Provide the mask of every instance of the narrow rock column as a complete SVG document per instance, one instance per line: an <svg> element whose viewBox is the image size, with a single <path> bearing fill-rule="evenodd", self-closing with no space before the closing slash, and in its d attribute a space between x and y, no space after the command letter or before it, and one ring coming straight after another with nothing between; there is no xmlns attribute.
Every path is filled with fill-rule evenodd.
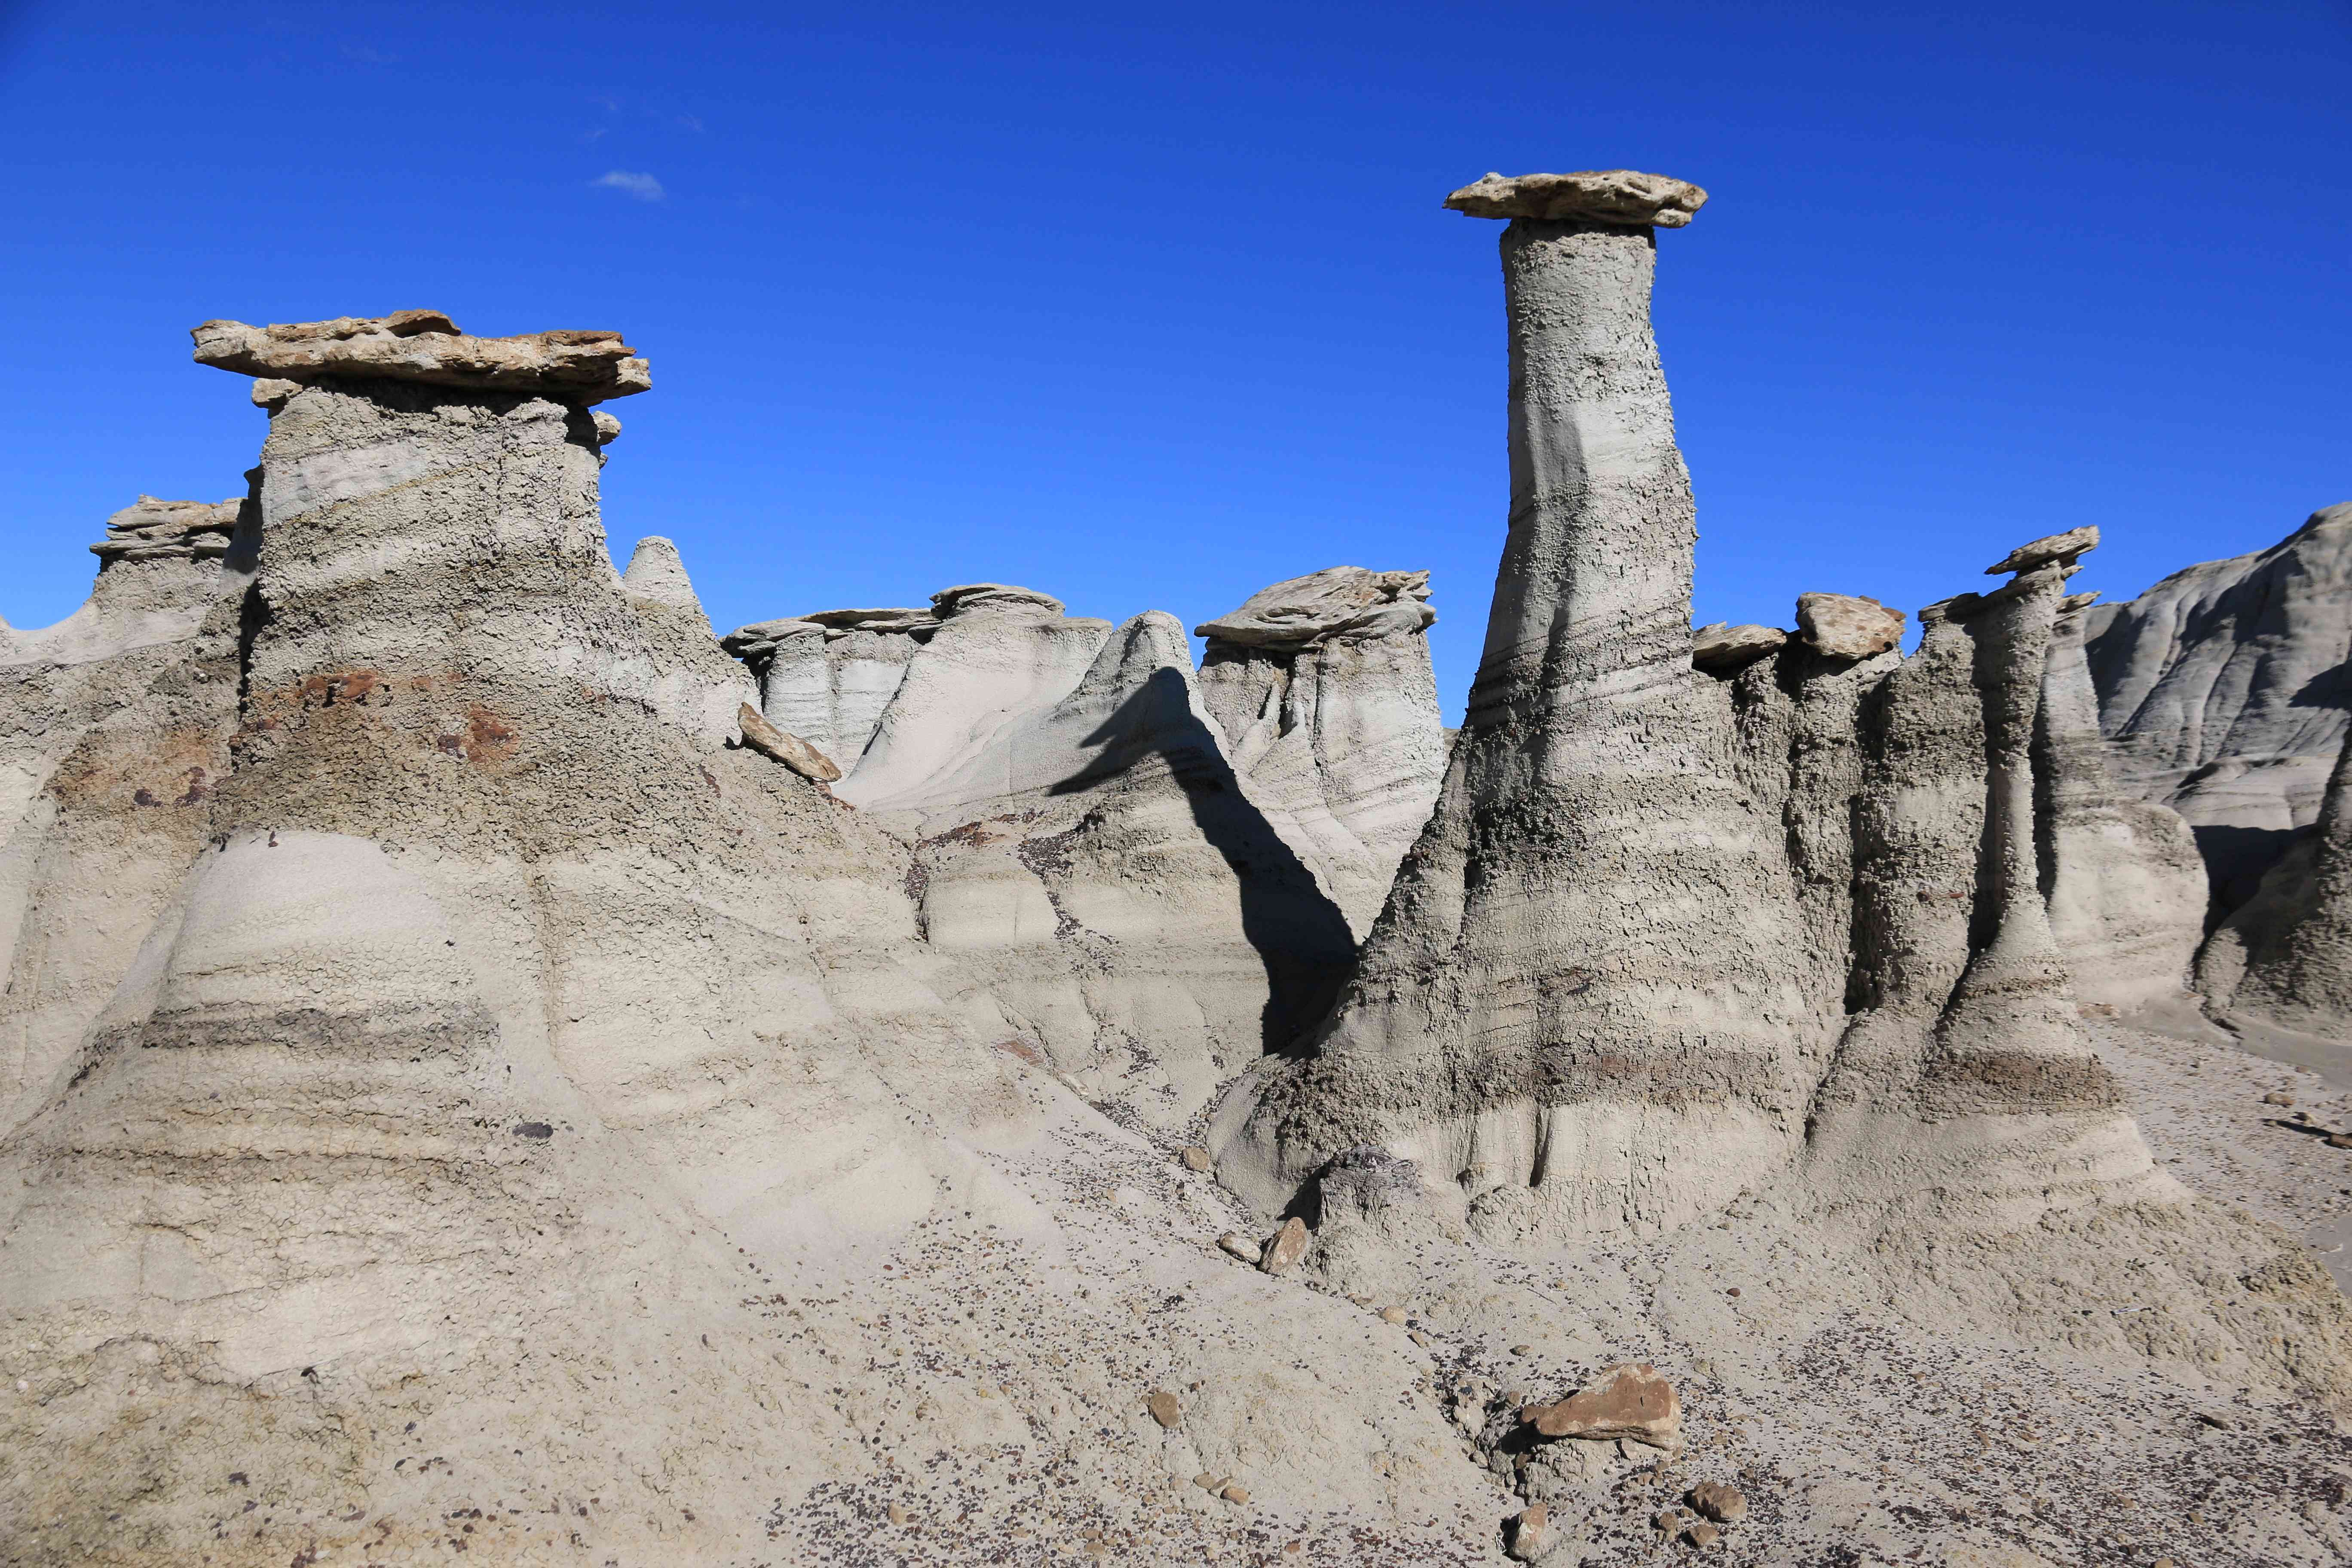
<svg viewBox="0 0 2352 1568"><path fill-rule="evenodd" d="M1759 814L1737 778L1729 701L1690 662L1695 512L1648 313L1658 227L1685 224L1705 195L1677 180L1621 172L1484 180L1448 199L1456 211L1512 220L1501 238L1508 333L1511 510L1484 657L1434 816L1403 866L1349 992L1303 1069L1269 1078L1244 1139L1220 1163L1221 1175L1259 1161L1267 1197L1345 1147L1377 1142L1453 1184L1472 1226L1498 1243L1675 1224L1763 1179L1792 1149L1826 1044L1787 956L1798 941L1781 825Z"/></svg>
<svg viewBox="0 0 2352 1568"><path fill-rule="evenodd" d="M1975 680L1983 703L1987 763L1986 817L1969 962L1937 1030L1941 1051L1929 1064L1926 1085L1931 1104L1951 1111L2090 1109L2114 1103L2116 1086L2082 1036L2073 984L2050 921L2042 883L2033 743L2053 624L2074 559L2097 543L2096 531L2087 529L2030 542L1988 570L2016 576L1972 607L1964 625L1975 643Z"/></svg>

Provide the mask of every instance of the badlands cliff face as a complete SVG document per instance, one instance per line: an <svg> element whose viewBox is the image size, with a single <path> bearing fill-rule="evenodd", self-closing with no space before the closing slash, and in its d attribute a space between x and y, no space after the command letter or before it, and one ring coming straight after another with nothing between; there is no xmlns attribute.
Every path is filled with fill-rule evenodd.
<svg viewBox="0 0 2352 1568"><path fill-rule="evenodd" d="M2262 552L2185 567L2130 602L2094 606L2085 616L2085 642L2117 781L2140 798L2170 805L2194 826L2211 875L2216 918L2246 901L2296 835L2315 822L2352 702L2352 503L2316 511L2291 536Z"/></svg>
<svg viewBox="0 0 2352 1568"><path fill-rule="evenodd" d="M1694 515L1647 310L1656 238L1705 203L1686 183L1622 172L1480 181L1454 204L1506 229L1513 506L1483 668L1450 750L1429 670L1426 574L1344 565L1272 585L1206 626L1203 666L1168 615L1088 619L1031 587L961 584L919 607L812 610L714 637L675 546L653 537L614 571L597 480L647 363L609 331L473 338L438 313L196 331L198 360L250 377L268 429L242 500L141 503L109 522L91 602L68 622L0 641L0 1560L30 1563L1200 1562L1389 1564L1580 1560L1673 1537L1827 1560L2008 1551L1994 1498L2098 1477L2176 1486L2194 1436L2267 1421L2300 1443L2352 1388L2352 1321L2332 1282L2283 1232L2195 1196L2154 1163L2084 1016L2176 995L2200 915L2186 826L2108 777L2066 576L2095 538L2078 531L2013 552L1990 591L1932 605L1906 658L1904 615L1857 595L1807 595L1798 629L1689 626ZM2002 1418L2070 1433L2066 1474L2021 1481L1946 1431L1859 1453L1856 1428L1905 1429L1932 1375L1990 1411L1994 1384L2080 1387L2101 1420L2079 1430L2040 1392ZM2248 988L2332 998L2347 879L2332 807L2309 941L2246 966ZM2214 1544L2213 1560L2323 1562L2343 1532L2303 1514ZM2317 1485L2301 1449L2248 1452L2273 1490ZM1857 1476L1937 1500L1850 1509Z"/></svg>

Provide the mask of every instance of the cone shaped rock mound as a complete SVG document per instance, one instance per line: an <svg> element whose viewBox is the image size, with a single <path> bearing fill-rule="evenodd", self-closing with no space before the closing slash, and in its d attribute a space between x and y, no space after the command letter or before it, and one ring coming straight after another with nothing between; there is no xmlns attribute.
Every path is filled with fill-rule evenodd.
<svg viewBox="0 0 2352 1568"><path fill-rule="evenodd" d="M2113 1534L2100 1486L2174 1498L2234 1465L2267 1511L2196 1561L2331 1562L2324 1436L2352 1389L2352 1320L2331 1277L2281 1227L2179 1180L2147 1139L2189 1135L2160 1065L2188 1052L2216 1090L2262 1070L2201 1024L2183 986L2211 944L2199 839L2117 757L2102 613L2066 585L2096 537L2061 533L2011 553L2000 585L1906 615L1860 595L1807 595L1797 628L1691 626L1696 517L1648 313L1656 235L1698 210L1696 186L1626 172L1480 181L1451 205L1504 218L1512 503L1478 679L1449 739L1429 663L1427 573L1344 564L1243 593L1198 663L1171 615L1094 619L1029 586L959 584L901 608L805 609L715 636L677 546L649 536L614 570L598 487L619 423L593 405L649 385L646 363L609 332L471 339L436 312L195 331L200 361L252 376L268 430L238 500L140 502L108 521L89 603L58 626L0 636L0 1561L14 1563L1470 1563L1612 1561L1687 1529L1756 1558L2026 1563L2067 1527L2002 1500L2034 1487ZM2295 919L2243 947L2235 994L2308 1022L2352 1008L2352 806L2337 763Z"/></svg>

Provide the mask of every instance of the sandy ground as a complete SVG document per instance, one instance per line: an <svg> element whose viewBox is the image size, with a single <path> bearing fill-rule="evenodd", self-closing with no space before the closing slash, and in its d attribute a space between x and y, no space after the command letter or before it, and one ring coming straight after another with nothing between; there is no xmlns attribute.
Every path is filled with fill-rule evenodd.
<svg viewBox="0 0 2352 1568"><path fill-rule="evenodd" d="M1553 1514L1586 1538L1586 1564L1699 1562L1812 1568L1949 1564L1956 1568L2240 1568L2352 1563L2352 1432L2336 1414L2070 1352L1990 1352L1961 1325L1924 1328L1841 1303L1799 1234L1738 1216L1645 1246L1541 1260L1479 1249L1423 1294L1347 1293L1304 1273L1274 1280L1215 1251L1214 1237L1246 1223L1220 1191L1142 1139L1083 1138L1000 1162L1013 1186L1095 1187L1103 1223L1066 1236L1125 1281L1079 1300L1061 1296L1051 1250L981 1215L937 1226L860 1291L867 1306L840 1329L869 1347L859 1380L893 1390L847 1400L854 1421L905 1457L935 1419L950 1446L864 1484L824 1488L791 1511L844 1564L1131 1563L1363 1565L1502 1563L1508 1520L1525 1506L1493 1441L1521 1398L1559 1396L1616 1360L1650 1360L1675 1382L1685 1405L1685 1453L1614 1452ZM2294 1113L2330 1128L2352 1124L2352 1077L2264 1060L2188 1013L2088 1022L2158 1158L2192 1187L2304 1236L2344 1279L2352 1213L2352 1149L2333 1149ZM1366 1465L1392 1480L1389 1517L1281 1508L1217 1494L1279 1458L1276 1441L1207 1458L1145 1414L1144 1394L1170 1388L1189 1405L1246 1380L1277 1429L1306 1402L1347 1403L1349 1366L1379 1369L1402 1419L1384 1448L1290 1454L1282 1462ZM786 1336L845 1311L818 1281L752 1280ZM1688 1489L1708 1479L1739 1486L1750 1510L1706 1548L1690 1543ZM1025 1384L1013 1370L1040 1359L1069 1368L1048 1386ZM1216 1349L1237 1318L1261 1323L1258 1342ZM1265 1352L1307 1337L1316 1352L1269 1363ZM2086 1300L2084 1317L2149 1309Z"/></svg>

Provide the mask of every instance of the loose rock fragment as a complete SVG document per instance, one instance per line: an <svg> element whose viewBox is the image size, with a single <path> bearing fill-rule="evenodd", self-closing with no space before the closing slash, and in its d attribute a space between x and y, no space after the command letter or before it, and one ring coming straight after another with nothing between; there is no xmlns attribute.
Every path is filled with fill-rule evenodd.
<svg viewBox="0 0 2352 1568"><path fill-rule="evenodd" d="M1220 1237L1218 1244L1223 1250L1239 1260L1253 1263L1258 1262L1262 1255L1261 1249L1251 1246L1246 1239L1236 1233L1228 1232Z"/></svg>
<svg viewBox="0 0 2352 1568"><path fill-rule="evenodd" d="M1213 1169L1213 1159L1207 1149L1195 1146L1184 1148L1180 1158L1187 1169L1199 1173L1206 1173Z"/></svg>
<svg viewBox="0 0 2352 1568"><path fill-rule="evenodd" d="M1179 1426L1181 1415L1180 1403L1173 1394L1164 1391L1155 1390L1146 1398L1147 1410L1163 1429L1172 1429Z"/></svg>
<svg viewBox="0 0 2352 1568"><path fill-rule="evenodd" d="M746 745L814 783L830 784L843 777L840 768L815 748L773 725L752 706L742 704L737 716Z"/></svg>
<svg viewBox="0 0 2352 1568"><path fill-rule="evenodd" d="M1693 1507L1706 1519L1718 1523L1731 1522L1746 1517L1748 1505L1742 1492L1727 1483L1710 1481L1700 1483L1689 1491L1688 1500Z"/></svg>
<svg viewBox="0 0 2352 1568"><path fill-rule="evenodd" d="M1720 1533L1714 1525L1703 1521L1693 1524L1684 1534L1693 1546L1703 1549L1713 1546L1718 1541Z"/></svg>
<svg viewBox="0 0 2352 1568"><path fill-rule="evenodd" d="M1607 1370L1588 1388L1549 1405L1532 1405L1521 1410L1519 1419L1545 1437L1628 1440L1663 1450L1680 1446L1679 1398L1671 1384L1648 1363L1627 1363Z"/></svg>
<svg viewBox="0 0 2352 1568"><path fill-rule="evenodd" d="M1226 1501L1240 1504L1246 1504L1250 1500L1250 1494L1247 1489L1237 1484L1229 1484L1222 1489L1218 1495Z"/></svg>
<svg viewBox="0 0 2352 1568"><path fill-rule="evenodd" d="M1297 1262L1307 1248L1309 1234L1303 1219L1294 1216L1286 1221L1265 1246L1259 1262L1260 1268L1270 1275L1283 1272Z"/></svg>
<svg viewBox="0 0 2352 1568"><path fill-rule="evenodd" d="M2272 1091L2263 1097L2263 1103L2281 1107L2291 1107L2294 1103L2294 1096L2284 1091Z"/></svg>
<svg viewBox="0 0 2352 1568"><path fill-rule="evenodd" d="M1549 1553L1557 1540L1549 1527L1547 1505L1536 1501L1516 1517L1507 1552L1510 1556L1521 1562L1534 1563Z"/></svg>

